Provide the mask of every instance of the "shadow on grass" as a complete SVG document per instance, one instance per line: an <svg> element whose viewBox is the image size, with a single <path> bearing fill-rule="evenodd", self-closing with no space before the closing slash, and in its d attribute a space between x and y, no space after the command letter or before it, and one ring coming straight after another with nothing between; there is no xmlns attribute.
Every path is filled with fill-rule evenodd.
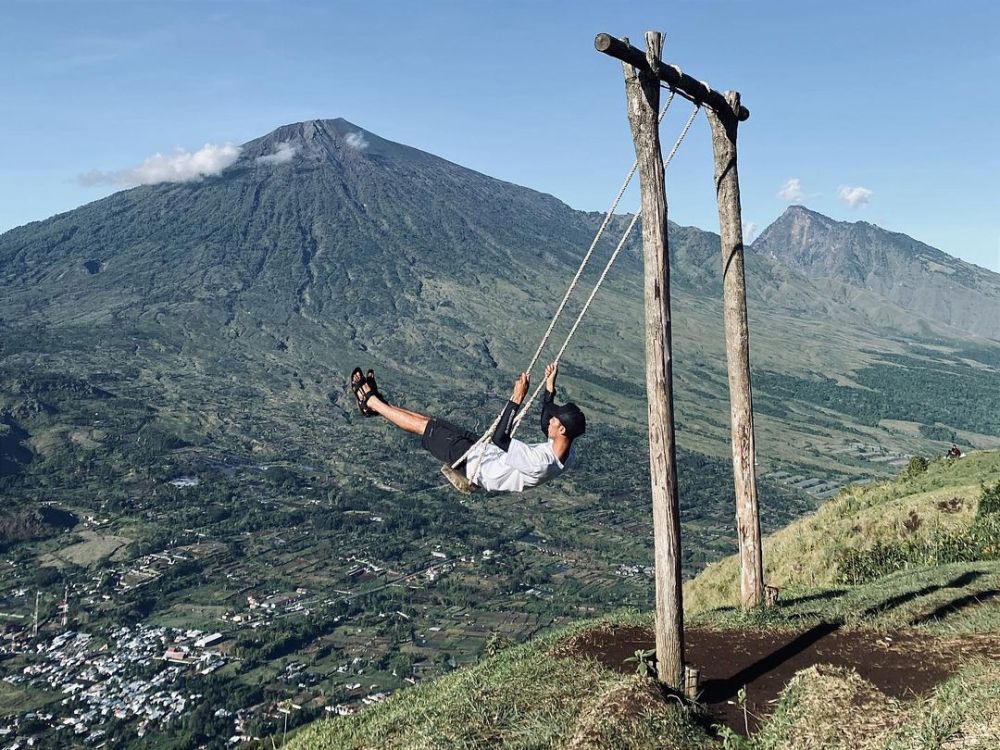
<svg viewBox="0 0 1000 750"><path fill-rule="evenodd" d="M818 641L839 629L840 623L822 623L804 632L785 645L741 670L729 678L707 680L702 686L702 703L719 703L734 698L742 687L777 669L780 665L800 654Z"/></svg>
<svg viewBox="0 0 1000 750"><path fill-rule="evenodd" d="M817 601L826 601L837 598L846 593L846 589L837 588L816 593L784 600L779 598L778 605L781 608L786 608L795 607L808 602Z"/></svg>
<svg viewBox="0 0 1000 750"><path fill-rule="evenodd" d="M966 607L985 603L1000 598L1000 590L992 589L959 597L937 607L933 610L910 621L910 625L918 625L930 622L960 611Z"/></svg>
<svg viewBox="0 0 1000 750"><path fill-rule="evenodd" d="M737 612L737 608L733 606L722 606L707 611L706 614L725 614Z"/></svg>
<svg viewBox="0 0 1000 750"><path fill-rule="evenodd" d="M872 616L881 614L914 600L931 594L944 589L963 588L973 583L984 574L979 571L969 571L948 582L941 584L934 584L915 590L901 593L869 607L861 612L861 616Z"/></svg>

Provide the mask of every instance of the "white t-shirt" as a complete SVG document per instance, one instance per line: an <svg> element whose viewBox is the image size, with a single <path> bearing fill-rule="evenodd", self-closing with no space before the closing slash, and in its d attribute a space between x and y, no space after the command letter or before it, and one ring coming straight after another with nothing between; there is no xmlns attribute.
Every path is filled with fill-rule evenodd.
<svg viewBox="0 0 1000 750"><path fill-rule="evenodd" d="M554 452L552 440L542 443L530 445L512 438L509 449L504 451L492 442L488 442L471 453L466 459L465 468L466 477L488 491L508 491L519 492L539 485L554 478L575 464L575 448L571 445L565 463L559 461Z"/></svg>

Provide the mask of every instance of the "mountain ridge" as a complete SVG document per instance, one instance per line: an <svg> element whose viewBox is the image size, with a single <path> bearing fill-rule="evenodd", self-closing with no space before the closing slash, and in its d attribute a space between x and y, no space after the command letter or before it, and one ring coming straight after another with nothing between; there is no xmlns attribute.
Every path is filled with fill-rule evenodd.
<svg viewBox="0 0 1000 750"><path fill-rule="evenodd" d="M802 206L791 206L749 246L751 253L766 256L791 266L813 279L833 279L874 292L905 309L927 318L994 340L1000 340L1000 274L964 261L902 233L889 231L868 222L839 222Z"/></svg>

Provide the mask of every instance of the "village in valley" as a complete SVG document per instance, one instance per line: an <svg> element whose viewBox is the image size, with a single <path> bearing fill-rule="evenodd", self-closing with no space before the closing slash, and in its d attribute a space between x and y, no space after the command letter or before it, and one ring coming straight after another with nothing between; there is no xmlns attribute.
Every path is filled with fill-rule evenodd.
<svg viewBox="0 0 1000 750"><path fill-rule="evenodd" d="M0 722L0 748L48 747L55 740L95 747L116 747L117 739L179 730L194 723L220 732L223 724L231 745L248 741L319 715L348 715L426 677L477 659L489 642L515 642L624 593L610 564L584 560L569 547L527 531L514 545L482 536L464 536L460 525L448 524L453 536L435 536L393 558L385 555L396 507L322 510L330 530L307 524L230 535L173 528L163 549L150 550L129 542L131 523L137 515L152 524L169 520L155 503L133 502L132 517L76 509L82 522L31 553L19 548L0 567L0 614L5 616L0 646L2 718ZM201 481L162 482L187 507L197 509L215 481L238 483L261 475L261 468L249 465L230 475L203 473ZM265 507L277 502L315 512L319 486L292 497L268 490L259 500ZM562 581L572 581L576 596L553 598ZM629 587L636 602L646 600L645 582ZM38 558L59 566L36 568Z"/></svg>

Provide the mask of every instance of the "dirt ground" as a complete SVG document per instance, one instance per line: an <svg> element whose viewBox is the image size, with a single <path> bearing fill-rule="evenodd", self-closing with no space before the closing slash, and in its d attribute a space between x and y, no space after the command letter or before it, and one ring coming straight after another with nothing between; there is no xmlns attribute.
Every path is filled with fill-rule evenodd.
<svg viewBox="0 0 1000 750"><path fill-rule="evenodd" d="M755 732L762 718L770 714L778 695L795 673L817 663L852 668L889 697L906 698L926 693L957 670L960 656L980 655L989 658L1000 658L1000 643L995 639L972 638L959 641L910 632L884 634L855 630L841 630L837 625L820 625L805 631L726 631L694 629L685 630L685 663L700 670L702 702L708 710L711 722L724 724L743 735ZM559 652L580 658L594 658L615 671L633 674L636 663L623 661L640 649L649 650L655 646L652 629L622 628L614 630L600 629L576 636ZM737 692L745 686L747 715L737 703Z"/></svg>

